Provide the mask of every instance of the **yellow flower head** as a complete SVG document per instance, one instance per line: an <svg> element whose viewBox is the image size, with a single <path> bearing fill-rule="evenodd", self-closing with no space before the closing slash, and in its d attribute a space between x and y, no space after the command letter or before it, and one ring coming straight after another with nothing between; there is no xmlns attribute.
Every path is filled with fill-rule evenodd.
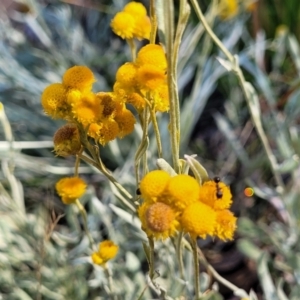
<svg viewBox="0 0 300 300"><path fill-rule="evenodd" d="M225 19L229 19L232 18L237 15L239 7L238 6L238 1L236 0L220 0L219 8L219 12L218 13L220 17L221 18L225 20Z"/></svg>
<svg viewBox="0 0 300 300"><path fill-rule="evenodd" d="M163 194L163 202L168 204L180 211L184 209L192 203L196 202L198 200L200 187L196 179L188 175L181 174L171 178L168 183Z"/></svg>
<svg viewBox="0 0 300 300"><path fill-rule="evenodd" d="M145 175L143 179L142 179L140 183L140 187L142 198L146 201L152 202L156 202L158 197L161 196L161 195L165 188L171 178L171 176L166 172L162 170L154 170Z"/></svg>
<svg viewBox="0 0 300 300"><path fill-rule="evenodd" d="M102 127L102 124L97 123L93 123L89 126L87 134L91 137L98 141L100 137L100 131Z"/></svg>
<svg viewBox="0 0 300 300"><path fill-rule="evenodd" d="M119 247L111 241L109 240L105 240L99 244L98 251L99 252L94 252L92 255L92 260L95 264L100 265L104 265L107 261L112 259L117 255Z"/></svg>
<svg viewBox="0 0 300 300"><path fill-rule="evenodd" d="M223 182L218 182L217 184L214 180L211 180L207 181L201 186L199 194L199 201L203 202L211 207L215 210L221 210L229 208L232 202L232 196L229 187L224 184Z"/></svg>
<svg viewBox="0 0 300 300"><path fill-rule="evenodd" d="M77 121L85 126L86 126L92 123L96 122L101 119L102 115L103 107L99 98L94 94L90 92L82 94L82 95L81 99L72 105L72 112L73 116Z"/></svg>
<svg viewBox="0 0 300 300"><path fill-rule="evenodd" d="M127 103L133 105L136 109L136 110L140 111L144 109L146 105L146 101L145 100L140 94L136 93L132 93L128 95L127 99Z"/></svg>
<svg viewBox="0 0 300 300"><path fill-rule="evenodd" d="M46 114L50 116L55 119L60 118L64 118L66 114L66 90L62 84L58 83L54 83L45 88L45 89L42 94L41 99L41 103Z"/></svg>
<svg viewBox="0 0 300 300"><path fill-rule="evenodd" d="M147 15L147 11L143 4L138 2L132 1L133 2L129 2L122 10L134 16L138 17L145 16Z"/></svg>
<svg viewBox="0 0 300 300"><path fill-rule="evenodd" d="M135 19L130 13L122 11L122 12L117 13L111 22L111 27L114 33L124 39L131 39L135 36L133 36L135 28Z"/></svg>
<svg viewBox="0 0 300 300"><path fill-rule="evenodd" d="M133 88L135 87L137 83L136 78L137 74L136 76L137 69L135 64L133 63L128 63L130 62L123 64L118 70L116 74L116 81L121 84L123 88Z"/></svg>
<svg viewBox="0 0 300 300"><path fill-rule="evenodd" d="M178 227L179 227L179 223L176 218L177 216L176 212L169 206L163 203L159 202L153 203L145 202L139 207L138 212L139 217L142 223L142 228L146 233L149 237L153 237L157 239L165 239L175 234Z"/></svg>
<svg viewBox="0 0 300 300"><path fill-rule="evenodd" d="M216 221L216 212L210 207L200 202L196 202L191 204L184 210L182 215L180 219L180 223L182 227L183 231L187 232L194 238L199 237L204 238L208 235L213 235L215 231Z"/></svg>
<svg viewBox="0 0 300 300"><path fill-rule="evenodd" d="M142 66L138 68L137 74L137 80L139 85L141 89L152 90L154 90L158 88L163 84L164 84L166 80L166 76L164 71L158 67L154 65L148 64L143 64Z"/></svg>
<svg viewBox="0 0 300 300"><path fill-rule="evenodd" d="M103 145L107 144L108 142L113 140L118 136L119 132L119 126L117 122L113 119L102 120L101 128L99 132L99 143L101 143Z"/></svg>
<svg viewBox="0 0 300 300"><path fill-rule="evenodd" d="M142 16L137 18L136 18L135 22L134 37L140 40L143 39L150 39L151 27L151 22L149 17L147 16Z"/></svg>
<svg viewBox="0 0 300 300"><path fill-rule="evenodd" d="M66 71L63 76L63 85L68 88L75 89L77 89L81 91L90 91L95 80L93 73L88 67L84 66L73 66Z"/></svg>
<svg viewBox="0 0 300 300"><path fill-rule="evenodd" d="M62 199L63 204L71 204L73 203L85 193L87 185L86 184L81 178L75 177L67 177L60 179L56 184L56 190L58 194Z"/></svg>
<svg viewBox="0 0 300 300"><path fill-rule="evenodd" d="M236 223L237 219L233 214L233 213L228 210L222 210L216 212L216 224L215 231L214 235L221 239L222 240L232 240L233 238L234 233L236 229Z"/></svg>
<svg viewBox="0 0 300 300"><path fill-rule="evenodd" d="M163 49L162 46L154 44L149 44L145 46L138 52L136 63L139 67L140 66L147 64L153 65L159 68L164 71L167 69L167 62L165 54Z"/></svg>
<svg viewBox="0 0 300 300"><path fill-rule="evenodd" d="M54 150L58 156L63 156L65 157L71 155L76 155L81 149L81 145L80 136L78 128L75 124L66 124L57 130L55 134L53 139L54 145Z"/></svg>
<svg viewBox="0 0 300 300"><path fill-rule="evenodd" d="M118 136L118 137L122 138L126 135L130 134L134 129L135 119L134 115L132 114L130 110L124 109L118 113L115 117L115 121L118 123L119 129L120 130Z"/></svg>
<svg viewBox="0 0 300 300"><path fill-rule="evenodd" d="M67 99L66 101L70 106L75 105L80 101L83 95L84 94L80 91L76 89L69 89L67 93Z"/></svg>
<svg viewBox="0 0 300 300"><path fill-rule="evenodd" d="M161 85L151 93L152 97L153 97L154 107L156 111L164 112L169 110L170 106L169 99L169 95L168 88L167 84L162 84L164 85Z"/></svg>

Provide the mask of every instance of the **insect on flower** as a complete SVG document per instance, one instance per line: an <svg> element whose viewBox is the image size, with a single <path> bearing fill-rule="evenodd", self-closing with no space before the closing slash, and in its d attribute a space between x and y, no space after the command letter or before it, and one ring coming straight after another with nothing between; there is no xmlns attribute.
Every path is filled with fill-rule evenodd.
<svg viewBox="0 0 300 300"><path fill-rule="evenodd" d="M220 177L216 176L217 177L213 177L215 178L213 179L216 184L216 195L217 199L221 199L223 197L223 193L221 188L220 188L219 184L221 180L220 181Z"/></svg>

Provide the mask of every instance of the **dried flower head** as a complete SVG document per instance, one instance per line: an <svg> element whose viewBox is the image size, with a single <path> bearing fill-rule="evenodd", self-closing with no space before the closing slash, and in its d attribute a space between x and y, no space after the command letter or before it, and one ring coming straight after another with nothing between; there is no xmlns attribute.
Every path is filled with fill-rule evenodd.
<svg viewBox="0 0 300 300"><path fill-rule="evenodd" d="M86 184L81 178L77 177L67 177L60 179L56 184L56 190L58 194L61 198L63 203L66 204L71 204L73 203L85 193L87 185Z"/></svg>
<svg viewBox="0 0 300 300"><path fill-rule="evenodd" d="M75 155L80 152L81 148L80 134L78 128L75 124L66 124L57 130L53 138L54 146L54 150L56 154L56 155L65 157L71 155Z"/></svg>

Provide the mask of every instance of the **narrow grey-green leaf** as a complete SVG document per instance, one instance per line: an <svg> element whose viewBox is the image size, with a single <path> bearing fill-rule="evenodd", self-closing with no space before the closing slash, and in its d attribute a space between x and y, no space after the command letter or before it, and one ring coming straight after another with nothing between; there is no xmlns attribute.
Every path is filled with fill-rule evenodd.
<svg viewBox="0 0 300 300"><path fill-rule="evenodd" d="M200 184L201 185L206 181L210 179L206 170L193 156L185 155L184 156L193 173L195 177Z"/></svg>

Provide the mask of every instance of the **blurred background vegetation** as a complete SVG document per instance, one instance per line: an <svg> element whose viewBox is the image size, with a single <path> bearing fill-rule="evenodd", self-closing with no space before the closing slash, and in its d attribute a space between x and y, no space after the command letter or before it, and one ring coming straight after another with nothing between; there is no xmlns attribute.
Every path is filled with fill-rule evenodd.
<svg viewBox="0 0 300 300"><path fill-rule="evenodd" d="M278 190L265 152L258 137L236 78L217 61L222 55L205 33L193 13L182 41L178 68L182 118L182 143L181 154L196 154L211 176L218 175L231 186L234 197L234 209L239 218L239 228L234 242L226 243L210 240L198 241L207 258L220 274L241 288L254 291L258 299L297 300L300 294L300 200L299 136L300 88L300 2L296 0L261 0L257 2L240 1L238 10L220 15L220 2L207 0L201 3L210 24L229 50L238 57L246 78L253 84L259 97L261 120L273 152L278 162L285 189ZM96 1L68 0L34 0L22 1L2 0L0 4L0 101L4 104L5 114L1 113L0 140L0 299L12 300L17 299L107 299L106 280L102 271L90 263L88 241L83 231L82 219L75 207L64 207L54 191L54 184L60 177L73 173L74 160L54 157L52 150L52 136L62 123L46 118L40 104L40 94L49 83L58 82L66 69L74 65L88 65L97 76L96 91L108 91L112 89L117 68L130 58L130 50L126 43L113 34L109 26L112 16L126 4L126 0ZM128 213L118 194L96 170L83 165L79 171L91 186L83 201L88 213L88 225L95 240L110 238L120 245L119 255L112 266L119 299L136 299L145 288L144 299L158 298L151 288L147 289L145 277L148 268L141 241L145 238L135 217ZM141 131L137 128L131 136L111 143L101 150L103 160L123 185L134 193L133 146L139 143ZM157 256L161 283L166 287L170 296L176 298L184 288L192 292L191 286L186 286L177 278L170 243L158 244ZM221 285L217 287L203 272L202 287L220 290L209 299L239 299ZM167 116L159 116L165 152L170 154ZM188 272L192 273L191 255L187 254L185 264ZM246 187L254 188L254 195L246 198L244 191ZM155 149L155 139L151 138L150 149ZM154 167L156 157L149 152Z"/></svg>

